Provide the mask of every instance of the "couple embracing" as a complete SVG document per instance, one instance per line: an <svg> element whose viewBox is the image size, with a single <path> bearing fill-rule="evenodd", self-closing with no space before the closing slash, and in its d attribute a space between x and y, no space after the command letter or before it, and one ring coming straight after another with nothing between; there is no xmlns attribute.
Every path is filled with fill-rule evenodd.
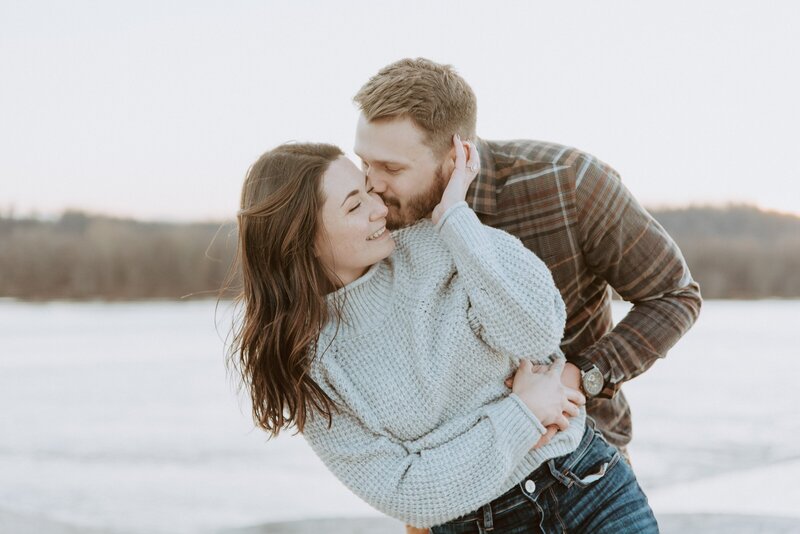
<svg viewBox="0 0 800 534"><path fill-rule="evenodd" d="M423 59L405 59L389 65L372 77L353 98L361 111L354 150L361 161L358 169L335 145L290 143L268 151L251 166L244 181L238 218L242 317L235 330L230 354L251 396L254 421L272 435L294 425L329 469L346 487L375 508L406 523L408 532L454 533L481 532L658 532L657 522L635 477L625 448L631 437L631 412L619 386L650 368L694 324L702 302L699 291L676 244L631 195L612 168L584 152L556 144L530 140L488 141L475 135L477 103L471 88L451 67ZM618 325L611 324L611 286L634 307Z"/></svg>

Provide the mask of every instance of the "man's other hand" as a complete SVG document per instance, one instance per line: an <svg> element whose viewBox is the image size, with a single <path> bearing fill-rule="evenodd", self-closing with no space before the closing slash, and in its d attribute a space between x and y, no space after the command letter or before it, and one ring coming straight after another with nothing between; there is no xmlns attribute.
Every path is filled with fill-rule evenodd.
<svg viewBox="0 0 800 534"><path fill-rule="evenodd" d="M580 391L582 391L581 384L581 371L577 366L569 362L566 362L561 375L562 384L570 388Z"/></svg>

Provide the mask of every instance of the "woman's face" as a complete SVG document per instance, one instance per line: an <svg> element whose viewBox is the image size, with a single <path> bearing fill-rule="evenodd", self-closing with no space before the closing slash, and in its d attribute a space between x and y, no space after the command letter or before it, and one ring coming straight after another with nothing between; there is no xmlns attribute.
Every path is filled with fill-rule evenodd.
<svg viewBox="0 0 800 534"><path fill-rule="evenodd" d="M359 277L372 265L386 258L393 252L395 245L394 241L386 227L386 217L388 210L378 194L371 192L371 187L367 184L365 175L347 158L343 156L332 162L323 176L322 188L325 198L321 213L321 230L315 238L315 248L318 259L329 269L335 273L344 285L348 284Z"/></svg>

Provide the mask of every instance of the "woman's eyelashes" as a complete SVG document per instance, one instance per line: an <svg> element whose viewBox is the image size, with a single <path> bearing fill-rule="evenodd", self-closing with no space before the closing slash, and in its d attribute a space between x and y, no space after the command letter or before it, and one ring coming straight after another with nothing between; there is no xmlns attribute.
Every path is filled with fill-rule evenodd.
<svg viewBox="0 0 800 534"><path fill-rule="evenodd" d="M350 213L354 212L355 211L361 206L361 201L354 206L354 207L347 211ZM374 187L369 187L371 188L367 189L367 194L372 194L374 191Z"/></svg>

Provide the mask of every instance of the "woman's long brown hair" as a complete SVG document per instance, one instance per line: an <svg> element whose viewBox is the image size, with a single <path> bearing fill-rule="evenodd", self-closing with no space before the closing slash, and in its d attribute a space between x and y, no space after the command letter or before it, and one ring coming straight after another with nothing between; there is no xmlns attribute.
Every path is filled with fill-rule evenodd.
<svg viewBox="0 0 800 534"><path fill-rule="evenodd" d="M325 295L336 289L314 254L315 237L320 229L319 215L323 204L322 177L330 164L343 154L339 147L323 144L285 144L263 154L249 169L244 182L238 219L238 247L234 269L240 268L242 286L234 301L244 310L234 323L228 358L238 372L251 397L253 421L275 438L282 429L294 425L302 433L309 409L317 409L330 420L333 402L308 374L320 329L328 320L330 314Z"/></svg>

